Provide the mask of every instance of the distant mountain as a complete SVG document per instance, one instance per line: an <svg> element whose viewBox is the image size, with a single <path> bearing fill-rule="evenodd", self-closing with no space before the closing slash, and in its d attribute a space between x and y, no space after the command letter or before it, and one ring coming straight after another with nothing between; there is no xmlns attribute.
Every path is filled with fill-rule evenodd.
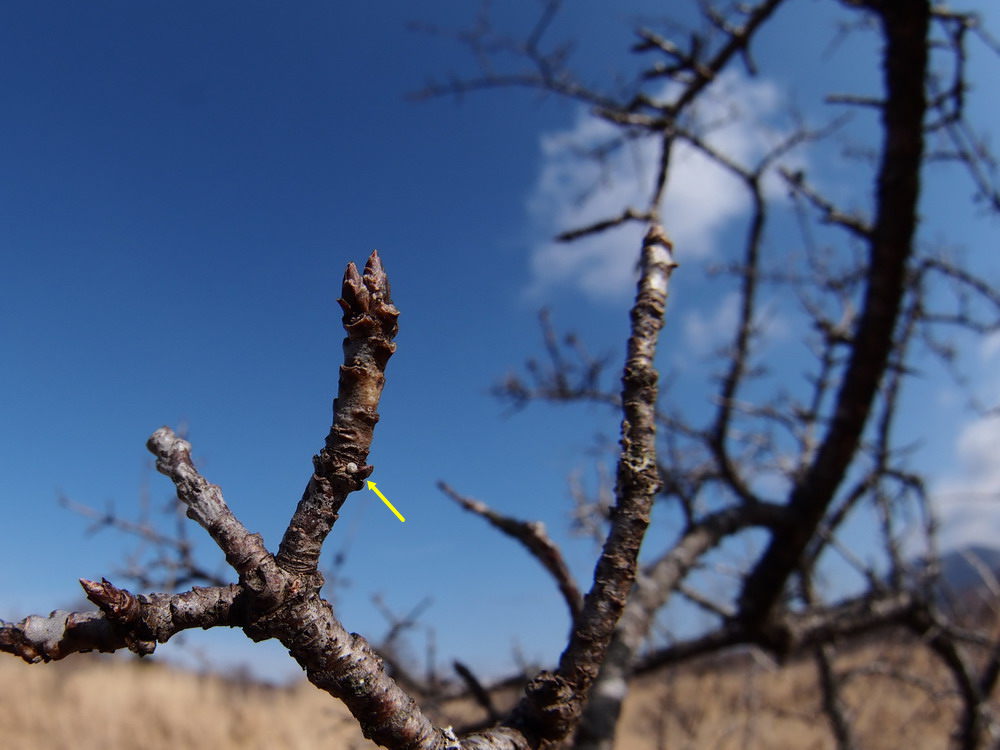
<svg viewBox="0 0 1000 750"><path fill-rule="evenodd" d="M952 550L940 556L939 569L933 596L937 604L954 615L977 617L988 614L995 617L1000 611L1000 549L986 546L973 545L960 549ZM906 585L922 589L925 582L926 559L915 558L910 561L905 580Z"/></svg>
<svg viewBox="0 0 1000 750"><path fill-rule="evenodd" d="M950 592L957 595L986 587L984 580L984 573L991 574L1000 581L1000 550L982 546L972 546L959 550L954 550L941 556L941 581Z"/></svg>

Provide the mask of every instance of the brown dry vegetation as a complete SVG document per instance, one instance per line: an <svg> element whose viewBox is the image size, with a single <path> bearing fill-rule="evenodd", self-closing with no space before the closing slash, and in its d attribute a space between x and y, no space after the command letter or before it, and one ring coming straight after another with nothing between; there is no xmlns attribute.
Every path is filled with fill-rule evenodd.
<svg viewBox="0 0 1000 750"><path fill-rule="evenodd" d="M783 669L763 656L747 657L742 665L717 670L704 665L681 669L669 676L644 679L627 706L631 713L626 718L634 736L624 748L761 748L832 749L836 746L823 712L815 665L802 660ZM837 668L860 670L843 692L859 747L888 750L949 747L950 732L954 729L958 703L951 694L945 671L935 664L926 649L895 648L888 655L882 646L866 646L854 654L835 661ZM915 681L906 685L887 675L894 671L910 673ZM915 682L926 680L920 687Z"/></svg>
<svg viewBox="0 0 1000 750"><path fill-rule="evenodd" d="M118 660L79 659L38 668L10 660L0 661L0 746L8 750L66 749L82 750L140 748L171 750L340 747L346 750L375 747L364 740L343 706L307 683L280 688L177 671L160 664ZM831 748L835 747L822 712L814 664L806 659L780 667L765 657L750 653L688 665L638 679L626 702L617 747L629 750L672 748ZM838 672L850 671L844 697L862 748L946 748L957 708L947 677L924 647L894 639L891 646L873 642L835 660ZM445 705L443 719L457 723L480 720L483 714L468 702L454 701ZM494 697L501 708L515 700L518 690ZM892 677L906 672L908 683Z"/></svg>
<svg viewBox="0 0 1000 750"><path fill-rule="evenodd" d="M7 750L121 750L137 748L152 750L200 750L311 749L319 747L374 748L361 737L359 729L343 705L304 681L291 688L277 688L188 673L157 664L130 660L85 658L38 667L7 659L0 662L0 746Z"/></svg>

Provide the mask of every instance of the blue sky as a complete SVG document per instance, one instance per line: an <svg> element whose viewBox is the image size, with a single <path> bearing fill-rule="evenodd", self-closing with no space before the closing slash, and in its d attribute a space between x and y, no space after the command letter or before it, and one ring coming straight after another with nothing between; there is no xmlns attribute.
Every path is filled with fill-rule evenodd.
<svg viewBox="0 0 1000 750"><path fill-rule="evenodd" d="M542 520L562 544L580 581L589 579L594 549L568 536L567 474L590 465L595 436L615 432L614 416L595 408L536 407L511 416L488 393L489 387L538 349L537 309L549 305L557 325L580 331L591 350L621 359L636 241L626 233L567 249L548 242L561 229L617 211L642 173L642 148L610 163L613 181L582 204L573 199L595 176L566 155L565 144L600 138L601 130L576 106L524 92L495 91L454 100L408 101L429 77L473 70L464 50L448 40L406 30L409 20L461 27L473 21L474 4L455 0L423 6L392 0L377 5L321 3L15 2L0 9L0 140L5 154L0 162L0 336L0 500L6 520L0 552L0 616L9 619L77 603L79 577L110 577L133 543L110 532L86 536L87 522L58 507L57 496L130 514L145 486L158 504L170 497L169 482L151 470L144 440L160 425L187 425L199 466L246 524L275 548L327 431L343 338L336 302L344 266L380 249L402 317L370 460L380 488L408 519L401 525L371 493L352 495L328 545L349 544L348 587L335 594L345 626L377 640L386 626L368 598L378 592L400 613L432 595L422 625L436 630L438 652L495 673L508 670L513 643L532 659L554 659L566 631L566 615L554 588L522 551L446 501L433 487L438 478L513 515ZM732 306L703 271L738 234L742 204L722 178L696 162L679 170L677 197L665 211L682 259L660 365L679 370L680 397L695 394L705 371L695 366L726 333ZM874 90L865 67L875 48L853 37L824 65L781 65L830 41L830 3L794 3L758 51L766 79L727 78L725 97L742 104L748 116L720 137L738 152L753 155L787 103L822 117L821 94L831 90ZM953 494L1000 487L981 455L997 432L958 410L948 382L932 371L914 390L927 406L924 460ZM632 23L651 18L658 4L638 1L625 11L582 0L562 20L557 35L578 39L577 62L589 79L605 82L634 63L625 55ZM933 185L926 222L978 255L997 222L964 220L966 186L944 176ZM859 190L835 156L819 151L798 156L834 194L848 198ZM263 647L198 632L186 640L222 660L247 657ZM501 8L500 23L526 29L536 5L522 2ZM265 648L264 671L287 669L279 647ZM979 112L981 122L1000 120L994 100ZM999 346L971 353L995 365ZM777 320L774 337L795 336ZM978 384L997 396L997 382ZM950 224L963 216L959 238Z"/></svg>

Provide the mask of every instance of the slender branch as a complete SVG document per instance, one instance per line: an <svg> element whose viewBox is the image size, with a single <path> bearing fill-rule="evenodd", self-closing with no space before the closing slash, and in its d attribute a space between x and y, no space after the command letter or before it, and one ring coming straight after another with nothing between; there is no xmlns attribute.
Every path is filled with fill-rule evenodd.
<svg viewBox="0 0 1000 750"><path fill-rule="evenodd" d="M727 64L737 54L746 52L756 31L774 12L785 0L765 0L746 12L747 19L742 27L732 30L726 42L707 63L694 69L694 81L669 105L668 112L670 116L675 116L688 106Z"/></svg>
<svg viewBox="0 0 1000 750"><path fill-rule="evenodd" d="M398 330L398 311L391 301L390 286L377 251L373 251L361 276L353 263L349 264L344 276L340 304L344 312L343 324L347 334L343 344L345 362L340 368L338 391L333 408L333 423L322 450L313 460L314 472L282 539L276 559L279 566L286 570L307 574L316 573L322 544L333 525L348 494L362 488L373 467L366 464L375 425L379 418L377 407L385 381L384 372L388 361L397 346L392 342Z"/></svg>
<svg viewBox="0 0 1000 750"><path fill-rule="evenodd" d="M72 512L94 520L87 533L95 532L103 528L112 528L124 534L138 538L144 544L130 557L131 563L117 574L132 579L138 587L174 590L192 584L215 586L224 586L231 582L219 571L213 572L204 567L195 559L194 546L186 535L187 524L179 513L174 513L177 521L177 531L173 534L164 533L144 518L134 521L121 517L111 508L101 511L61 495L58 503ZM158 551L158 555L140 562L137 558L147 545ZM177 502L172 502L174 512L180 506Z"/></svg>
<svg viewBox="0 0 1000 750"><path fill-rule="evenodd" d="M691 524L671 549L652 562L644 566L617 626L607 655L603 662L575 740L576 750L590 750L608 746L613 737L627 690L626 686L643 644L649 636L656 614L670 599L675 591L681 591L684 579L699 560L725 538L753 526L778 528L786 510L781 506L765 503L727 507Z"/></svg>
<svg viewBox="0 0 1000 750"><path fill-rule="evenodd" d="M240 576L256 592L278 597L286 584L282 581L287 577L275 564L274 559L264 546L262 537L258 534L251 534L233 514L223 498L220 488L203 478L195 468L191 459L191 443L178 437L169 427L163 427L153 433L147 443L147 448L157 457L156 468L174 482L179 499L188 507L187 516L205 528L224 553L228 562Z"/></svg>
<svg viewBox="0 0 1000 750"><path fill-rule="evenodd" d="M563 232L556 236L556 241L563 242L570 242L591 235L598 234L631 221L640 221L649 222L654 218L649 211L638 211L633 208L629 207L617 216L609 219L599 221L584 227Z"/></svg>
<svg viewBox="0 0 1000 750"><path fill-rule="evenodd" d="M651 504L660 487L656 441L656 409L658 374L654 364L657 341L663 324L669 280L675 265L671 244L661 226L653 224L647 233L642 248L637 296L631 315L631 330L622 382L623 416L621 446L611 527L595 570L594 581L555 673L543 672L530 683L515 712L514 723L530 735L549 743L559 743L574 729L590 687L594 682L636 577L639 547L648 526Z"/></svg>
<svg viewBox="0 0 1000 750"><path fill-rule="evenodd" d="M719 404L715 420L706 435L706 443L716 458L720 473L728 486L746 503L759 502L733 461L728 448L734 398L750 370L750 346L754 331L754 319L756 312L760 248L766 217L766 209L758 181L754 179L749 182L753 211L745 244L745 257L741 276L740 311L728 368L722 379L718 399Z"/></svg>
<svg viewBox="0 0 1000 750"><path fill-rule="evenodd" d="M873 230L865 220L860 217L842 212L835 206L806 183L801 172L791 172L785 169L778 169L781 175L792 189L803 196L814 206L823 212L823 221L826 223L839 225L854 235L866 241L871 240Z"/></svg>
<svg viewBox="0 0 1000 750"><path fill-rule="evenodd" d="M162 643L180 631L197 627L236 626L243 623L244 612L239 585L193 589L185 593L136 596L105 581L98 583L81 579L81 584L91 601L101 607L101 611L77 612L55 611L47 617L32 615L15 624L0 620L0 651L11 653L30 663L63 659L73 653L90 651L111 652L127 648L141 655L152 654L157 642Z"/></svg>
<svg viewBox="0 0 1000 750"><path fill-rule="evenodd" d="M881 109L885 106L885 102L878 98L849 94L830 94L825 97L826 102L832 104L839 104L866 107L869 108Z"/></svg>
<svg viewBox="0 0 1000 750"><path fill-rule="evenodd" d="M456 660L453 665L455 671L465 684L469 691L476 701L487 712L488 718L491 723L499 720L500 716L487 689L482 684L472 671L467 666L461 662Z"/></svg>
<svg viewBox="0 0 1000 750"><path fill-rule="evenodd" d="M962 710L956 738L962 750L974 750L980 747L980 738L984 723L984 697L980 691L978 682L974 679L970 667L954 641L934 616L928 616L925 620L914 623L913 629L917 634L928 635L928 645L950 671L962 703Z"/></svg>
<svg viewBox="0 0 1000 750"><path fill-rule="evenodd" d="M442 481L437 485L440 490L466 510L480 516L500 531L520 542L554 579L570 611L570 622L575 622L581 611L582 603L582 596L570 572L558 547L547 535L544 525L538 522L526 522L500 514L490 508L486 504L462 495Z"/></svg>
<svg viewBox="0 0 1000 750"><path fill-rule="evenodd" d="M827 644L815 646L813 652L817 667L822 695L822 705L829 721L836 741L838 750L854 750L857 746L850 722L845 714L845 708L840 689L841 680L836 673L832 661L832 648Z"/></svg>

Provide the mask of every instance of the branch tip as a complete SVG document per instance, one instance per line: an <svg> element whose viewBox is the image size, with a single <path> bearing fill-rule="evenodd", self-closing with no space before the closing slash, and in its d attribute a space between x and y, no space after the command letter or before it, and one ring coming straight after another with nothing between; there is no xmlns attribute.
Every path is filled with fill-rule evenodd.
<svg viewBox="0 0 1000 750"><path fill-rule="evenodd" d="M364 276L367 284L372 291L387 282L387 277L377 249L373 249L366 263Z"/></svg>
<svg viewBox="0 0 1000 750"><path fill-rule="evenodd" d="M644 239L644 245L648 247L652 245L659 245L672 252L674 248L673 243L661 225L655 223L650 226Z"/></svg>
<svg viewBox="0 0 1000 750"><path fill-rule="evenodd" d="M107 616L116 621L123 623L132 623L139 617L141 605L137 597L125 589L120 589L103 578L100 583L86 579L80 579L80 583L90 601L97 605Z"/></svg>
<svg viewBox="0 0 1000 750"><path fill-rule="evenodd" d="M365 266L364 281L374 300L381 303L381 310L376 310L382 318L387 314L391 317L398 317L398 313L392 304L391 295L391 287L388 276L382 263L381 258L377 250L373 250Z"/></svg>
<svg viewBox="0 0 1000 750"><path fill-rule="evenodd" d="M342 288L342 296L338 301L344 313L344 324L351 336L352 327L368 315L373 316L381 326L386 337L390 339L395 335L397 328L396 320L400 314L391 301L391 287L379 254L376 249L370 255L362 275L353 262L349 263L345 271ZM353 330L353 334L359 336L367 335L367 323Z"/></svg>
<svg viewBox="0 0 1000 750"><path fill-rule="evenodd" d="M345 322L349 316L364 314L370 310L370 293L354 262L350 262L347 267L343 279L341 297L338 302L344 310Z"/></svg>

